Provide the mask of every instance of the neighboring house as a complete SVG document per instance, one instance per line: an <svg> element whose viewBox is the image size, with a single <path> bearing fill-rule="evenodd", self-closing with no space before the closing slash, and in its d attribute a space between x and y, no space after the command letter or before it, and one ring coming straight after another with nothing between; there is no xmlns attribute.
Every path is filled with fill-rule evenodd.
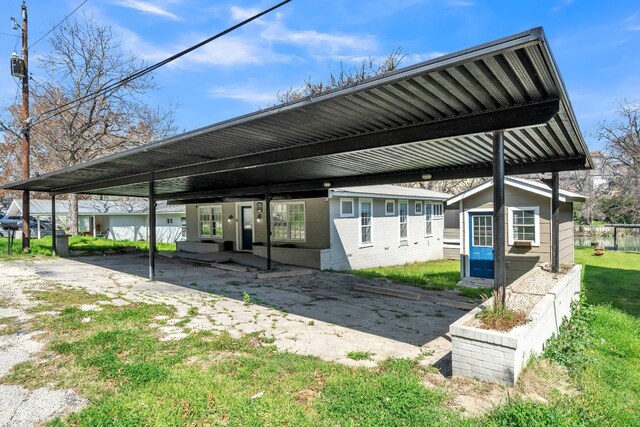
<svg viewBox="0 0 640 427"><path fill-rule="evenodd" d="M551 213L552 191L549 186L540 182L510 177L505 177L506 223L506 260L507 282L510 283L533 268L536 264L551 261ZM445 215L445 258L461 259L461 277L493 279L493 181L489 180L447 200ZM559 226L560 262L569 264L574 262L573 221L573 202L585 202L587 197L560 189L560 222Z"/></svg>
<svg viewBox="0 0 640 427"><path fill-rule="evenodd" d="M148 240L148 202L143 200L123 201L97 200L78 200L78 224L80 233L96 236L100 236L115 240ZM186 229L185 222L185 205L168 205L164 202L158 202L157 207L156 226L157 242L172 242L184 238ZM51 200L33 199L30 202L30 215L39 220L51 221ZM56 201L56 219L58 226L68 227L69 201ZM15 216L22 216L22 199L14 199L8 210L8 215Z"/></svg>
<svg viewBox="0 0 640 427"><path fill-rule="evenodd" d="M451 196L427 190L388 185L328 189L323 197L292 200L271 200L272 259L277 262L323 269L356 269L438 259L443 258L443 202ZM187 241L178 242L178 250L190 252L214 252L226 250L247 251L266 258L267 248L266 204L263 200L246 202L187 205Z"/></svg>

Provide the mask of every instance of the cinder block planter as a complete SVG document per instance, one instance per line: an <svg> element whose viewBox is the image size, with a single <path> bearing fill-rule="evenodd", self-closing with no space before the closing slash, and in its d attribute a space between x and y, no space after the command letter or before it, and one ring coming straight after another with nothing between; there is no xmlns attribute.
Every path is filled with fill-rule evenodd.
<svg viewBox="0 0 640 427"><path fill-rule="evenodd" d="M582 265L576 265L559 280L533 308L529 315L531 321L508 332L481 329L466 324L474 319L482 308L478 307L468 313L449 327L452 340L452 363L453 375L503 383L509 385L515 385L520 372L532 355L537 355L541 353L547 340L558 331L564 317L571 316L571 301L579 299L581 273Z"/></svg>

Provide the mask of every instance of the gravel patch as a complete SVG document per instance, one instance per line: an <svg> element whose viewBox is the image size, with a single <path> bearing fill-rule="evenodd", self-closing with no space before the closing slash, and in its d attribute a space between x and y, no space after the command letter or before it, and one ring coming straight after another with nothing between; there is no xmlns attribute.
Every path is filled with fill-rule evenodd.
<svg viewBox="0 0 640 427"><path fill-rule="evenodd" d="M542 268L540 268L520 282L515 283L508 292L507 306L514 310L529 313L534 306L556 285L563 274L556 273L552 273Z"/></svg>

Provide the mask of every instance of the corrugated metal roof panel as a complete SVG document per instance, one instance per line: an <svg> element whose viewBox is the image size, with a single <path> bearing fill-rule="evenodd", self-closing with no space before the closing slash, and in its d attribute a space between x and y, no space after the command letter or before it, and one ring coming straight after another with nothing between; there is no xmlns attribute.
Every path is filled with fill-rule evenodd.
<svg viewBox="0 0 640 427"><path fill-rule="evenodd" d="M5 187L58 193L75 192L146 196L146 181L155 179L158 194L167 198L184 194L261 188L267 190L276 185L308 182L311 190L322 180L365 179L369 176L414 176L429 172L439 179L486 172L493 160L491 131L505 129L505 161L508 169L528 164L530 169L542 171L553 163L553 169L589 167L590 157L579 130L557 68L541 29L532 30L422 63L362 82L356 86L332 91L322 95L261 111L97 160ZM549 119L536 118L537 111L555 102L557 114ZM517 118L527 125L520 125L508 112L525 111Z"/></svg>

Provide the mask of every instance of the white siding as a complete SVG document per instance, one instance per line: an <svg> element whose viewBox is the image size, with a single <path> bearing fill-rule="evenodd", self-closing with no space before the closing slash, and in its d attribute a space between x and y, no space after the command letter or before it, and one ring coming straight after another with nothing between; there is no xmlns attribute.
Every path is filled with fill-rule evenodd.
<svg viewBox="0 0 640 427"><path fill-rule="evenodd" d="M394 216L385 215L385 199L373 199L372 245L361 246L359 228L360 216L358 198L354 199L355 215L352 219L340 217L339 198L330 198L330 229L331 237L330 268L339 270L346 269L357 269L381 266L400 265L407 263L439 259L443 258L443 228L444 222L442 217L434 217L433 226L433 235L425 238L425 214L415 215L415 201L409 199L408 238L406 246L400 246L400 222L397 210Z"/></svg>
<svg viewBox="0 0 640 427"><path fill-rule="evenodd" d="M148 240L148 217L145 215L114 215L109 217L109 230L106 238L114 240L131 240L135 241L142 240ZM156 242L168 243L180 240L181 234L181 214L158 214L156 220ZM173 219L172 224L167 224L167 218Z"/></svg>

